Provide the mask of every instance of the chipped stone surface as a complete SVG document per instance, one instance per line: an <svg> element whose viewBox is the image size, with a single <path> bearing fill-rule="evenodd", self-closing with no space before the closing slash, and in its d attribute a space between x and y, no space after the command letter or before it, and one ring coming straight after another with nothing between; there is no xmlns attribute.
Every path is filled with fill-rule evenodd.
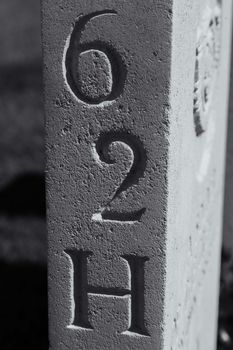
<svg viewBox="0 0 233 350"><path fill-rule="evenodd" d="M51 349L146 349L199 350L214 349L216 320L221 221L229 52L231 2L214 0L146 2L136 1L55 1L43 0L43 30L45 93L47 138L47 194L49 241L49 273L50 339ZM195 113L199 113L202 132L198 131Z"/></svg>

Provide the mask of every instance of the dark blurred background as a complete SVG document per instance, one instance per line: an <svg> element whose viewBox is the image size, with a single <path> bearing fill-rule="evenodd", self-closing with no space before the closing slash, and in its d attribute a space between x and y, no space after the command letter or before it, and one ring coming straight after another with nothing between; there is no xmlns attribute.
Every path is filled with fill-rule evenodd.
<svg viewBox="0 0 233 350"><path fill-rule="evenodd" d="M21 349L28 350L48 350L47 291L47 277L46 258L47 254L45 213L44 148L44 124L42 86L42 68L40 26L40 0L0 0L0 21L2 29L0 33L1 50L0 61L0 109L1 113L0 124L0 266L1 288L0 292L1 314L0 349L7 350ZM230 102L230 108L226 179L225 211L224 216L224 235L222 259L218 346L218 350L233 349L233 281L233 170L233 69Z"/></svg>
<svg viewBox="0 0 233 350"><path fill-rule="evenodd" d="M44 124L42 90L42 74L40 24L40 0L0 0L0 21L1 25L0 38L1 45L0 64L0 193L0 276L1 280L0 299L1 328L0 335L0 349L5 350L24 349L43 350L48 349L47 320L47 281L46 258L47 253L46 238L44 175Z"/></svg>
<svg viewBox="0 0 233 350"><path fill-rule="evenodd" d="M231 63L230 86L229 107L228 128L227 143L226 166L225 191L223 226L223 237L222 260L221 268L220 289L219 318L218 341L218 350L233 349L233 39L232 42L232 54Z"/></svg>

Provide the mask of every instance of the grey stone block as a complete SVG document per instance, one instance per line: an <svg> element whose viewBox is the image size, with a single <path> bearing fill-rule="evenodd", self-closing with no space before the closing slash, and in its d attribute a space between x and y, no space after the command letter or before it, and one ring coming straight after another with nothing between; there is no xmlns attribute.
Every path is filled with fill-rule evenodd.
<svg viewBox="0 0 233 350"><path fill-rule="evenodd" d="M43 31L45 98L47 137L47 193L49 244L49 275L50 339L51 349L201 349L214 349L217 301L219 258L221 231L221 216L229 55L231 2L210 1L127 1L55 1L43 0Z"/></svg>

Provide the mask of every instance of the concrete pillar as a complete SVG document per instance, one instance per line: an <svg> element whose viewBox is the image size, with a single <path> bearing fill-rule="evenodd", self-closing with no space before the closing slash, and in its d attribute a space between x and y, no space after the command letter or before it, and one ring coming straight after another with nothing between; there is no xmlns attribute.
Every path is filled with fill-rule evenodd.
<svg viewBox="0 0 233 350"><path fill-rule="evenodd" d="M51 349L95 349L212 350L215 346L221 229L221 218L228 81L231 15L231 1L204 0L128 1L105 0L101 1L43 0L43 31L45 94L47 139L47 189L49 244L49 305Z"/></svg>

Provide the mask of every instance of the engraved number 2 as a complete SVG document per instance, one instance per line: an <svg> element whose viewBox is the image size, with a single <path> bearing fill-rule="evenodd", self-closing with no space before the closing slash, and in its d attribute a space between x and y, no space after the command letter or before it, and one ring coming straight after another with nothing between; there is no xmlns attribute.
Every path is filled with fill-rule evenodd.
<svg viewBox="0 0 233 350"><path fill-rule="evenodd" d="M121 144L127 153L131 152L131 160L128 172L125 178L121 184L116 190L112 198L99 213L93 214L93 219L102 221L106 220L113 221L132 222L139 221L146 209L144 208L134 211L124 212L112 211L109 206L118 197L132 186L138 183L139 180L143 175L146 165L146 153L139 139L131 134L123 131L116 132L110 132L102 134L95 145L96 151L99 157L100 161L110 164L115 163L115 159L120 149ZM120 160L124 161L124 157Z"/></svg>

